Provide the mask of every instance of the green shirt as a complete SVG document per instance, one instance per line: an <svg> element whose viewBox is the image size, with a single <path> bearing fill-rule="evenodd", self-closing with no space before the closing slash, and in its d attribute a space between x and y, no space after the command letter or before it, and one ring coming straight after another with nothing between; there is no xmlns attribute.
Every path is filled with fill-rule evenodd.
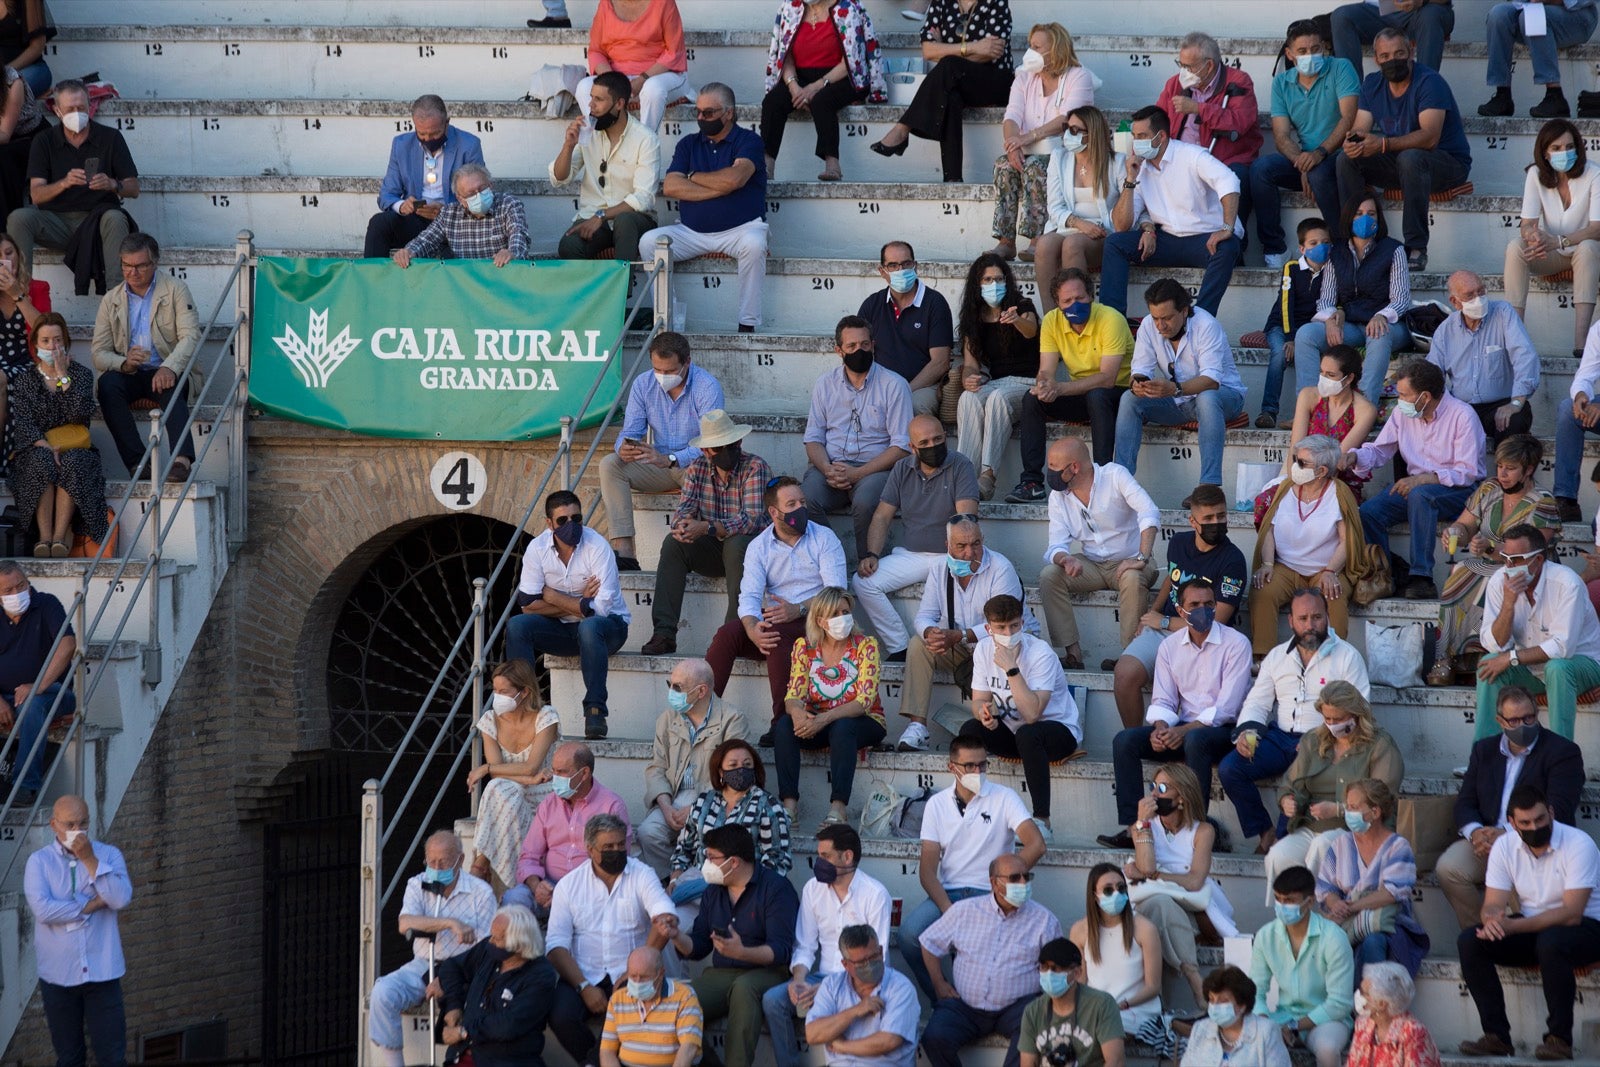
<svg viewBox="0 0 1600 1067"><path fill-rule="evenodd" d="M1080 983L1076 986L1077 1000L1074 1013L1059 1016L1052 1009L1052 998L1044 994L1030 1002L1023 1014L1018 1042L1018 1052L1035 1052L1048 1062L1048 1053L1058 1045L1070 1041L1075 1051L1078 1067L1104 1067L1102 1046L1105 1042L1125 1039L1120 1010L1109 994Z"/></svg>
<svg viewBox="0 0 1600 1067"><path fill-rule="evenodd" d="M1349 1023L1353 1009L1354 963L1348 936L1342 928L1318 914L1313 913L1298 958L1294 954L1286 926L1276 918L1261 928L1254 939L1250 975L1257 987L1256 1013L1267 1015L1276 1023L1283 1025L1307 1016L1316 1025L1332 1022ZM1277 1010L1268 1013L1265 998L1274 978L1278 984Z"/></svg>

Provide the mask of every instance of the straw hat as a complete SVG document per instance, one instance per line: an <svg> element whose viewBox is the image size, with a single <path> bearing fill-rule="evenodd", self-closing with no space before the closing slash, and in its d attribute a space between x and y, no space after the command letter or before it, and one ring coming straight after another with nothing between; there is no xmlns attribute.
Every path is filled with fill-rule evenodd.
<svg viewBox="0 0 1600 1067"><path fill-rule="evenodd" d="M752 427L735 423L724 409L714 409L700 417L700 435L689 442L690 447L701 449L709 447L718 448L733 444L740 441L752 431Z"/></svg>

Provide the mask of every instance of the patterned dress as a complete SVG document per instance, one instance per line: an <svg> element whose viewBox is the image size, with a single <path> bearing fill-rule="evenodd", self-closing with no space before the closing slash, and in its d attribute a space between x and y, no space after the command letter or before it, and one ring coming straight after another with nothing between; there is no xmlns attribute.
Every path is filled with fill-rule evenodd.
<svg viewBox="0 0 1600 1067"><path fill-rule="evenodd" d="M803 638L798 638L793 645L790 680L785 699L803 701L812 711L821 712L858 700L867 708L867 715L881 726L886 726L879 691L880 668L878 645L876 638L858 634L851 637L839 663L830 666L825 662L820 648L813 647Z"/></svg>
<svg viewBox="0 0 1600 1067"><path fill-rule="evenodd" d="M670 867L676 872L697 869L705 859L704 833L708 830L729 823L745 826L754 838L758 862L780 875L787 876L793 861L790 843L790 818L776 796L759 786L753 786L730 809L721 790L708 789L695 799L674 850Z"/></svg>
<svg viewBox="0 0 1600 1067"><path fill-rule="evenodd" d="M1488 580L1503 564L1465 552L1464 542L1440 595L1440 632L1437 655L1439 660L1482 650L1478 639L1481 627L1483 598ZM1479 518L1478 532L1488 540L1492 551L1499 551L1506 529L1528 522L1537 527L1559 529L1561 519L1551 492L1530 486L1513 508L1506 510L1504 490L1493 476L1482 482L1463 508Z"/></svg>
<svg viewBox="0 0 1600 1067"><path fill-rule="evenodd" d="M58 486L65 488L77 509L79 522L90 540L103 545L109 528L105 491L105 479L98 451L94 447L60 452L59 465L49 449L35 446L48 430L67 425L88 426L96 410L93 374L85 364L71 361L65 384L58 386L33 368L13 375L10 383L11 421L15 439L20 445L13 455L9 481L19 514L30 520L46 492Z"/></svg>
<svg viewBox="0 0 1600 1067"><path fill-rule="evenodd" d="M9 317L0 317L0 370L12 383L22 373L32 371L33 361L28 345L29 330L19 305ZM5 438L0 444L0 474L9 473L10 458L17 447L13 431L14 415L11 409L8 383L8 407L3 433Z"/></svg>
<svg viewBox="0 0 1600 1067"><path fill-rule="evenodd" d="M491 778L486 781L479 803L474 843L477 852L486 857L496 878L506 887L516 884L515 874L522 844L534 817L538 805L551 788L550 783L526 785L504 778ZM501 763L527 763L540 735L546 730L559 730L559 714L547 704L540 711L536 720L534 739L521 751L511 752L501 748ZM497 718L492 709L484 712L477 724L480 734L498 743Z"/></svg>
<svg viewBox="0 0 1600 1067"><path fill-rule="evenodd" d="M1374 1020L1369 1016L1359 1017L1356 1022L1347 1061L1347 1067L1440 1067L1440 1056L1435 1042L1425 1025L1408 1012L1390 1020L1387 1040L1377 1040Z"/></svg>

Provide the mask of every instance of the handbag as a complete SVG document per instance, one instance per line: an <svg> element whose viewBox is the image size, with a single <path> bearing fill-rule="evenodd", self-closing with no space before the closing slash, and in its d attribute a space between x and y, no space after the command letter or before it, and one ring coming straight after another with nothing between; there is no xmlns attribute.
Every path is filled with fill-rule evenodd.
<svg viewBox="0 0 1600 1067"><path fill-rule="evenodd" d="M1386 546L1366 545L1366 573L1357 583L1350 597L1354 604L1365 608L1378 600L1392 596L1395 590L1391 569L1389 553Z"/></svg>
<svg viewBox="0 0 1600 1067"><path fill-rule="evenodd" d="M1188 890L1174 882L1163 879L1149 879L1130 883L1129 890L1130 899L1136 906L1156 896L1166 896L1172 898L1188 912L1205 912L1211 903L1213 882L1210 878L1197 890Z"/></svg>
<svg viewBox="0 0 1600 1067"><path fill-rule="evenodd" d="M81 424L66 424L46 431L44 437L46 441L52 448L62 451L92 448L89 427Z"/></svg>

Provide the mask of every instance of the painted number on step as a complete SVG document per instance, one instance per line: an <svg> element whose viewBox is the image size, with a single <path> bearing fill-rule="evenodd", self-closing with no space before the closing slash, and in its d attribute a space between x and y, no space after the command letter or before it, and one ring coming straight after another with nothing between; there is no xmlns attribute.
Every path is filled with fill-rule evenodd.
<svg viewBox="0 0 1600 1067"><path fill-rule="evenodd" d="M702 276L703 287L709 289L719 288L722 282L721 276L712 275Z"/></svg>
<svg viewBox="0 0 1600 1067"><path fill-rule="evenodd" d="M1507 149L1509 137L1501 135L1485 136L1485 148L1492 151L1503 151Z"/></svg>
<svg viewBox="0 0 1600 1067"><path fill-rule="evenodd" d="M759 367L771 367L775 365L775 356L771 353L758 353L756 356L756 362Z"/></svg>
<svg viewBox="0 0 1600 1067"><path fill-rule="evenodd" d="M648 606L653 604L653 594L646 592L637 592L633 594L634 600L636 606Z"/></svg>
<svg viewBox="0 0 1600 1067"><path fill-rule="evenodd" d="M220 120L213 118L202 118L202 130L207 131L216 131L220 129Z"/></svg>
<svg viewBox="0 0 1600 1067"><path fill-rule="evenodd" d="M883 695L892 699L898 699L900 695L900 683L882 683L881 688Z"/></svg>
<svg viewBox="0 0 1600 1067"><path fill-rule="evenodd" d="M224 51L224 55L228 57L237 57L241 55L241 46L237 43L226 43L223 45Z"/></svg>
<svg viewBox="0 0 1600 1067"><path fill-rule="evenodd" d="M1571 294L1565 293L1561 293L1557 295L1558 307L1562 309L1568 309L1572 307L1573 303Z"/></svg>
<svg viewBox="0 0 1600 1067"><path fill-rule="evenodd" d="M1147 68L1152 65L1151 55L1147 54L1129 54L1128 58L1130 67L1138 67Z"/></svg>
<svg viewBox="0 0 1600 1067"><path fill-rule="evenodd" d="M319 199L317 195L313 194L303 194L299 197L302 208L315 208L319 206Z"/></svg>
<svg viewBox="0 0 1600 1067"><path fill-rule="evenodd" d="M771 200L766 202L766 209L769 214L780 212L781 207L781 201Z"/></svg>
<svg viewBox="0 0 1600 1067"><path fill-rule="evenodd" d="M1284 449L1270 447L1262 449L1263 459L1264 462L1282 462L1284 458Z"/></svg>
<svg viewBox="0 0 1600 1067"><path fill-rule="evenodd" d="M136 128L135 119L131 117L120 117L115 120L115 128L120 131L129 130L133 130Z"/></svg>
<svg viewBox="0 0 1600 1067"><path fill-rule="evenodd" d="M960 216L960 205L956 203L941 202L941 216Z"/></svg>
<svg viewBox="0 0 1600 1067"><path fill-rule="evenodd" d="M339 44L325 45L325 57L337 58L342 57L342 45Z"/></svg>
<svg viewBox="0 0 1600 1067"><path fill-rule="evenodd" d="M432 58L436 54L433 45L418 45L417 50L419 58Z"/></svg>
<svg viewBox="0 0 1600 1067"><path fill-rule="evenodd" d="M177 265L168 269L174 278L187 279L188 275L186 265Z"/></svg>
<svg viewBox="0 0 1600 1067"><path fill-rule="evenodd" d="M484 133L492 133L494 130L493 120L487 119L482 120L477 120L475 124L477 132Z"/></svg>
<svg viewBox="0 0 1600 1067"><path fill-rule="evenodd" d="M880 205L875 202L858 202L858 214L878 214L880 211Z"/></svg>
<svg viewBox="0 0 1600 1067"><path fill-rule="evenodd" d="M162 56L164 53L164 47L162 43L147 43L144 47L146 56Z"/></svg>
<svg viewBox="0 0 1600 1067"><path fill-rule="evenodd" d="M820 278L814 277L811 279L813 291L831 291L834 287L834 281L830 278Z"/></svg>
<svg viewBox="0 0 1600 1067"><path fill-rule="evenodd" d="M844 124L844 131L846 137L862 137L866 136L868 132L868 128L866 124Z"/></svg>
<svg viewBox="0 0 1600 1067"><path fill-rule="evenodd" d="M486 469L477 456L464 452L449 452L433 463L430 484L437 500L448 509L458 511L469 509L482 500L487 487Z"/></svg>
<svg viewBox="0 0 1600 1067"><path fill-rule="evenodd" d="M1174 461L1192 459L1193 455L1192 447L1187 446L1170 446L1170 458Z"/></svg>
<svg viewBox="0 0 1600 1067"><path fill-rule="evenodd" d="M303 121L303 129L309 131L317 131L321 129L322 125L320 119L305 118Z"/></svg>
<svg viewBox="0 0 1600 1067"><path fill-rule="evenodd" d="M230 205L230 197L226 194L211 194L209 199L213 206L225 208Z"/></svg>
<svg viewBox="0 0 1600 1067"><path fill-rule="evenodd" d="M509 49L505 47L496 46L491 48L491 58L496 59L505 59L509 58Z"/></svg>
<svg viewBox="0 0 1600 1067"><path fill-rule="evenodd" d="M919 773L916 777L917 787L920 789L930 789L935 787L934 775L930 773Z"/></svg>
<svg viewBox="0 0 1600 1067"><path fill-rule="evenodd" d="M1501 215L1502 228L1516 228L1518 225L1518 217L1511 215Z"/></svg>
<svg viewBox="0 0 1600 1067"><path fill-rule="evenodd" d="M411 132L414 128L411 119L395 120L395 129L397 133Z"/></svg>

